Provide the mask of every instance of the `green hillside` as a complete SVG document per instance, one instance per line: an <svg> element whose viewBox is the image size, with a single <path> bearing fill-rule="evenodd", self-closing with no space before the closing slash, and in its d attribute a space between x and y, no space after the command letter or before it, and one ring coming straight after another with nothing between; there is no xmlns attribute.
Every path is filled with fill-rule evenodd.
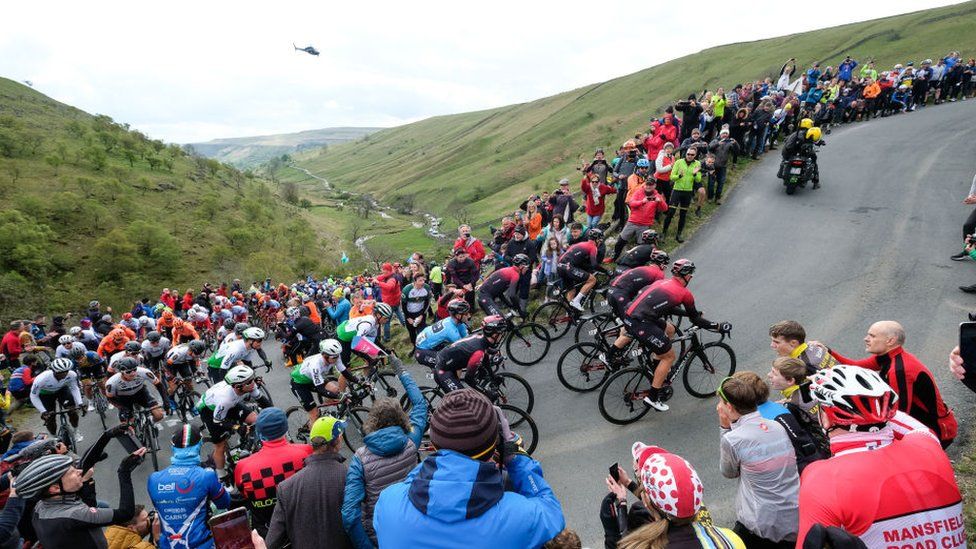
<svg viewBox="0 0 976 549"><path fill-rule="evenodd" d="M293 133L247 137L215 139L207 142L190 144L194 151L198 154L230 164L241 169L247 169L269 161L273 158L309 149L326 147L355 140L381 129L381 128L338 127L304 131Z"/></svg>
<svg viewBox="0 0 976 549"><path fill-rule="evenodd" d="M311 151L295 156L301 165L342 189L371 193L389 205L406 200L423 209L447 215L448 221L465 211L474 222L486 222L511 209L530 192L553 188L557 179L573 176L580 154L590 154L596 146L615 148L628 136L646 129L649 116L660 113L669 103L693 92L769 76L776 77L784 60L795 56L802 71L814 61L836 66L847 53L860 60L874 56L880 69L901 62L943 55L950 50L960 50L966 58L976 53L976 1L957 5L754 42L725 45L690 55L620 78L526 103L477 112L437 117L371 134L353 143L331 147L326 151Z"/></svg>
<svg viewBox="0 0 976 549"><path fill-rule="evenodd" d="M307 221L305 212L278 199L278 186L213 160L188 155L179 146L152 139L106 116L94 116L63 104L19 83L0 77L0 316L7 319L40 311L80 310L93 296L115 306L126 306L143 295L155 297L162 286L197 287L205 280L227 280L233 277L294 277L323 265L324 258L339 256L334 234Z"/></svg>

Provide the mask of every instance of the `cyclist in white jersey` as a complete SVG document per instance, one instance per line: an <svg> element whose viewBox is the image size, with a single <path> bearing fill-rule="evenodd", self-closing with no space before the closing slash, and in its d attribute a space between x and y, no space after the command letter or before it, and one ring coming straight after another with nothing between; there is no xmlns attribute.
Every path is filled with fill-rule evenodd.
<svg viewBox="0 0 976 549"><path fill-rule="evenodd" d="M49 368L35 378L31 387L30 398L33 405L40 413L50 434L56 435L56 425L54 413L59 405L63 409L76 408L81 406L82 402L77 373L72 370L74 363L68 358L56 358L51 364ZM78 415L76 411L72 411L69 415L70 424L74 427L78 427Z"/></svg>
<svg viewBox="0 0 976 549"><path fill-rule="evenodd" d="M119 360L116 364L118 372L111 376L106 383L107 398L118 408L120 422L126 423L133 417L134 405L138 405L142 408L150 410L154 421L157 423L163 419L163 411L158 403L150 394L146 382L156 385L162 395L163 391L160 379L150 370L140 366L134 358L127 357ZM165 400L164 405L168 414L170 404Z"/></svg>

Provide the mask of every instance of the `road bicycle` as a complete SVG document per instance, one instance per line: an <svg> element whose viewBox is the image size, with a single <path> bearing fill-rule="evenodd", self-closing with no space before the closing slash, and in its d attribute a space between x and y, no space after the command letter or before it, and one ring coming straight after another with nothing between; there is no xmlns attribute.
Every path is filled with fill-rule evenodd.
<svg viewBox="0 0 976 549"><path fill-rule="evenodd" d="M558 285L550 286L547 296L550 300L539 307L533 314L531 320L545 327L548 331L552 340L560 339L569 332L571 326L578 325L584 312L574 307L566 297L566 293ZM592 315L607 306L605 295L610 276L603 270L593 273L597 278L597 284L583 299L581 303L584 311L588 310ZM574 285L574 289L578 291L586 282Z"/></svg>
<svg viewBox="0 0 976 549"><path fill-rule="evenodd" d="M99 381L90 376L86 378L91 381L91 396L90 401L99 417L104 432L107 428L107 413L109 409L109 403L105 395L99 385ZM83 386L81 377L78 382Z"/></svg>
<svg viewBox="0 0 976 549"><path fill-rule="evenodd" d="M128 423L133 431L136 438L142 446L147 449L147 453L151 455L151 459L154 471L159 471L158 454L160 447L157 426L152 415L151 409L142 408L137 406L133 406L132 416Z"/></svg>
<svg viewBox="0 0 976 549"><path fill-rule="evenodd" d="M83 412L83 410L77 407L71 407L51 413L56 417L56 422L58 425L56 429L56 438L62 442L73 454L78 454L75 432L75 428L71 426L67 416Z"/></svg>
<svg viewBox="0 0 976 549"><path fill-rule="evenodd" d="M726 324L720 329L721 338L717 341L702 343L697 326L693 326L672 341L687 340L689 345L677 358L669 371L664 385L659 391L659 401L664 402L673 397L673 381L681 373L683 385L689 394L702 399L714 396L720 380L734 373L736 365L735 352L724 341L731 331L731 326ZM599 409L604 418L613 423L623 425L637 421L647 413L650 408L643 400L648 394L658 361L639 344L638 366L625 368L612 373L604 383L599 398Z"/></svg>
<svg viewBox="0 0 976 549"><path fill-rule="evenodd" d="M522 366L530 366L539 363L547 354L551 345L551 337L547 329L542 324L518 318L515 314L510 312L505 317L507 328L507 333L505 337L504 346L507 356L515 363ZM482 329L478 328L469 332L473 334L480 333Z"/></svg>

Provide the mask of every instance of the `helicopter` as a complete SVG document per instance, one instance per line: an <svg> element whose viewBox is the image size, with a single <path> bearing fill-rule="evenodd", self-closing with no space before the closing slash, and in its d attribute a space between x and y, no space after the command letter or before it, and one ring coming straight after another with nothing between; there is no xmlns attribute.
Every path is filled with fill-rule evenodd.
<svg viewBox="0 0 976 549"><path fill-rule="evenodd" d="M320 52L312 46L308 46L304 48L298 48L293 42L293 46L296 51L302 51L314 56L319 56Z"/></svg>

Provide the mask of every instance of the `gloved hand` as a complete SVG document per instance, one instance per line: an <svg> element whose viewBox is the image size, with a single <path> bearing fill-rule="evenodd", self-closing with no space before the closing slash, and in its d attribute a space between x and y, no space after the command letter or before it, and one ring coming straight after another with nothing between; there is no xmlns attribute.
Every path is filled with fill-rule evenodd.
<svg viewBox="0 0 976 549"><path fill-rule="evenodd" d="M144 459L145 454L147 450L143 447L125 457L119 464L118 472L123 473L130 473L141 464Z"/></svg>
<svg viewBox="0 0 976 549"><path fill-rule="evenodd" d="M399 358L394 355L391 355L390 362L393 367L395 373L398 377L406 371L402 362Z"/></svg>

